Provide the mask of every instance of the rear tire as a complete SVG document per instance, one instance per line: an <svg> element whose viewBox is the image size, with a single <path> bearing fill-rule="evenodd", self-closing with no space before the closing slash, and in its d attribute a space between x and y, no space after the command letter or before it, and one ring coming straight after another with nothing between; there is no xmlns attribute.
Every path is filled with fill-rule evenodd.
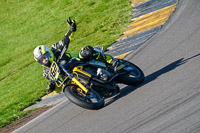
<svg viewBox="0 0 200 133"><path fill-rule="evenodd" d="M118 82L121 83L129 85L136 86L140 84L144 81L145 77L144 74L140 68L132 63L124 60L121 60L124 62L129 64L129 67L133 68L133 70L131 70L129 74L120 75L118 78Z"/></svg>
<svg viewBox="0 0 200 133"><path fill-rule="evenodd" d="M67 86L64 90L64 92L66 96L70 101L79 106L84 108L93 110L97 110L103 107L104 105L104 101L100 95L96 92L93 90L92 89L89 96L88 94L86 95L84 94L79 91L79 87L75 85L70 85L72 86Z"/></svg>

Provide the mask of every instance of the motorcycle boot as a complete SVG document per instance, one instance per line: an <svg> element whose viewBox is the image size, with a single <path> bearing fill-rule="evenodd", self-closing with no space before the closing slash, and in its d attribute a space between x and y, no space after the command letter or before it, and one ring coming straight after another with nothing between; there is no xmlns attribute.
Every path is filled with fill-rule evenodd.
<svg viewBox="0 0 200 133"><path fill-rule="evenodd" d="M55 84L51 82L49 83L47 82L45 86L47 91L47 95L48 94L54 91L56 87L55 88Z"/></svg>

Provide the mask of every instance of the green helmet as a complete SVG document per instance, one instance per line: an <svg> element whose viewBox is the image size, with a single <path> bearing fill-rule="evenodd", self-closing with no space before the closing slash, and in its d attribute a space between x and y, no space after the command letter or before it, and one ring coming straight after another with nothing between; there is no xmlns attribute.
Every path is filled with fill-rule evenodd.
<svg viewBox="0 0 200 133"><path fill-rule="evenodd" d="M44 45L39 45L41 46L38 46L35 48L33 53L34 59L42 65L46 67L50 67L50 66L54 59L54 54L50 51L48 47Z"/></svg>

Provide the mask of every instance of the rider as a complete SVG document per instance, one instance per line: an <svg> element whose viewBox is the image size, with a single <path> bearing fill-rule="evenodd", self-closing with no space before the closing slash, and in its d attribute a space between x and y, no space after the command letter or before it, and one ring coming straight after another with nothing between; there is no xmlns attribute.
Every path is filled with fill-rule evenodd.
<svg viewBox="0 0 200 133"><path fill-rule="evenodd" d="M37 46L34 50L33 55L35 60L41 64L44 68L43 72L43 76L47 78L49 81L49 85L47 82L46 87L47 90L48 88L48 92L52 92L55 88L55 84L53 81L52 82L48 76L50 66L53 61L57 61L58 60L62 50L66 45L66 51L67 49L69 44L72 39L73 34L76 30L76 24L75 20L71 21L70 17L67 21L70 27L69 31L65 34L64 39L52 45L51 50L46 46L44 45ZM108 55L104 55L99 52L95 51L93 47L89 46L85 46L87 47L82 48L79 54L79 58L84 60L93 59L91 58L98 60L104 60L108 63L115 65L116 63L116 62L112 57ZM71 58L65 54L64 54L60 60L58 61L61 62L63 63L61 64L65 64L70 61Z"/></svg>

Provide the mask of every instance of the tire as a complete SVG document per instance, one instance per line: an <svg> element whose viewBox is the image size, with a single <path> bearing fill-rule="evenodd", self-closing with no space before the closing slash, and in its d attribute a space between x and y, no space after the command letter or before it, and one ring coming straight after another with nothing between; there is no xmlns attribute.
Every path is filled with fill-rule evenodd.
<svg viewBox="0 0 200 133"><path fill-rule="evenodd" d="M129 85L136 86L140 84L144 81L145 77L143 71L137 66L130 62L124 60L120 60L123 62L125 62L123 63L130 65L128 66L135 69L131 70L129 74L120 75L118 78L118 82L121 83Z"/></svg>
<svg viewBox="0 0 200 133"><path fill-rule="evenodd" d="M90 93L90 95L84 96L80 92L79 90L78 92L79 87L75 85L70 85L72 86L67 86L64 90L64 92L66 96L70 101L79 106L84 108L93 110L97 110L103 107L104 107L104 101L100 95L96 92L93 89ZM89 99L89 96L93 96L93 100L95 96L96 100L95 98L96 101L95 102L91 100L92 98L90 97Z"/></svg>

